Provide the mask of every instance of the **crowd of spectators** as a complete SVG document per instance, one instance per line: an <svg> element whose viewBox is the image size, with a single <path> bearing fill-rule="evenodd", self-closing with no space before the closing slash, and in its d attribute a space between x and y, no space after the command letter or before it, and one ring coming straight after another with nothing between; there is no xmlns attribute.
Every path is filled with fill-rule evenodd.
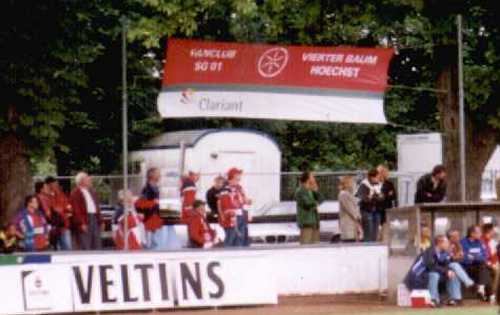
<svg viewBox="0 0 500 315"><path fill-rule="evenodd" d="M35 194L27 197L23 208L0 234L0 245L3 252L57 250L97 250L103 248L101 233L104 228L99 201L90 176L82 171L75 176L76 185L69 195L65 194L56 179L50 177L35 184ZM190 171L180 182L181 212L180 219L187 227L190 247L208 248L215 246L250 246L248 224L251 220L247 207L253 204L241 185L243 170L231 167L224 175L215 176L213 185L206 193L205 199L209 209L207 214L205 201L197 200L197 184L200 174ZM381 241L386 227L386 210L396 206L396 192L394 184L389 180L389 171L383 164L368 172L366 178L359 183L356 190L354 176L343 176L339 183L339 222L342 242L361 241L370 242ZM119 199L112 222L114 242L117 248L123 248L126 243L129 249L165 249L165 243L176 235L164 229L164 221L160 215L160 188L161 174L158 168L150 168L146 175L146 183L139 196L135 196L129 191L119 191ZM320 223L319 206L324 200L313 172L303 172L300 177L295 196L297 207L297 223L300 230L300 244L311 244L320 242ZM444 199L446 194L446 173L443 166L437 165L431 173L423 176L417 183L416 202L438 202ZM209 219L217 220L224 232L223 241L210 226ZM421 246L431 245L430 235L423 232ZM125 229L130 231L125 239ZM125 212L130 215L125 221Z"/></svg>
<svg viewBox="0 0 500 315"><path fill-rule="evenodd" d="M75 187L68 196L64 193L56 179L49 177L45 180L35 183L35 194L28 196L23 207L0 232L0 250L5 253L55 250L102 250L102 235L104 224L97 193L93 187L92 178L82 171L75 176ZM218 221L225 233L224 241L211 227L208 221L205 202L196 198L197 194L196 184L200 175L191 171L181 179L181 222L187 226L190 247L201 248L209 248L215 246L250 246L248 223L251 219L246 207L252 204L252 200L247 197L241 184L243 171L232 167L224 176L220 175L215 178L213 187L207 193L206 199L210 208L210 216ZM119 191L118 200L111 222L113 238L116 248L123 249L126 244L129 249L164 249L168 239L177 236L165 230L164 220L160 215L160 188L161 174L158 168L152 168L147 171L146 183L139 196L135 196L129 191Z"/></svg>
<svg viewBox="0 0 500 315"><path fill-rule="evenodd" d="M482 226L474 225L468 228L463 238L458 230L451 230L445 235L437 235L432 242L421 244L420 253L413 264L405 279L405 284L410 290L421 289L429 290L432 301L431 306L438 307L442 305L440 287L446 291L448 305L460 305L463 298L462 288L473 289L479 299L486 302L495 302L496 298L494 293L498 284L498 260L499 246L496 240L494 224L486 224Z"/></svg>
<svg viewBox="0 0 500 315"><path fill-rule="evenodd" d="M84 250L91 249L98 249L102 248L101 237L102 223L98 198L92 186L92 180L90 176L83 172L76 175L76 186L70 195L66 195L55 178L49 177L44 181L35 182L35 194L26 197L22 208L10 221L0 233L0 248L2 252L9 253L20 251L70 250L76 248Z"/></svg>

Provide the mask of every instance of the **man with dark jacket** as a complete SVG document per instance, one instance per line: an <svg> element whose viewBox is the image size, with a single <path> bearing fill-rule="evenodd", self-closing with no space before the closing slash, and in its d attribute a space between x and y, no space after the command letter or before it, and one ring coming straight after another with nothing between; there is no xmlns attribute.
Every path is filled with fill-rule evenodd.
<svg viewBox="0 0 500 315"><path fill-rule="evenodd" d="M386 211L397 206L397 202L396 191L395 187L393 183L389 178L389 172L388 168L384 165L380 165L376 168L379 174L379 178L381 187L381 193L384 198L380 201L378 205L378 209L380 216L381 234L380 241L386 234L387 228L385 227L386 219Z"/></svg>
<svg viewBox="0 0 500 315"><path fill-rule="evenodd" d="M147 182L139 199L134 203L138 213L144 215L144 225L146 233L146 247L149 249L162 249L163 246L162 241L163 236L162 231L163 225L163 221L160 215L160 193L159 186L161 178L161 174L158 168L153 167L153 168L148 169L146 176Z"/></svg>
<svg viewBox="0 0 500 315"><path fill-rule="evenodd" d="M483 242L481 240L481 230L480 226L470 226L467 231L467 235L461 242L464 254L463 260L461 263L465 270L478 285L478 295L483 301L487 301L492 295L492 276L487 266L488 254Z"/></svg>
<svg viewBox="0 0 500 315"><path fill-rule="evenodd" d="M214 219L218 218L218 196L222 189L225 183L225 179L223 176L219 175L214 179L214 183L213 185L206 193L206 201L209 207L210 211L210 217L214 218Z"/></svg>
<svg viewBox="0 0 500 315"><path fill-rule="evenodd" d="M300 229L300 244L311 244L320 242L320 220L318 210L319 205L323 202L324 198L318 191L318 186L313 174L307 171L300 176L300 185L295 194L295 198L297 205L297 222Z"/></svg>
<svg viewBox="0 0 500 315"><path fill-rule="evenodd" d="M436 307L440 305L439 283L445 281L449 298L449 305L455 305L460 302L462 298L460 280L450 266L452 260L449 252L449 241L445 236L441 235L435 238L434 245L419 255L412 266L404 281L409 290L422 289L429 289L432 301L432 306Z"/></svg>
<svg viewBox="0 0 500 315"><path fill-rule="evenodd" d="M368 172L366 179L362 181L355 196L359 199L359 207L361 211L363 233L365 242L374 242L378 240L378 233L381 220L381 216L379 211L378 206L385 199L381 191L381 186L379 182L379 175L377 169L373 169Z"/></svg>
<svg viewBox="0 0 500 315"><path fill-rule="evenodd" d="M439 203L445 198L446 194L446 171L443 165L436 165L433 169L432 173L424 175L418 180L417 185L417 190L415 196L415 203Z"/></svg>

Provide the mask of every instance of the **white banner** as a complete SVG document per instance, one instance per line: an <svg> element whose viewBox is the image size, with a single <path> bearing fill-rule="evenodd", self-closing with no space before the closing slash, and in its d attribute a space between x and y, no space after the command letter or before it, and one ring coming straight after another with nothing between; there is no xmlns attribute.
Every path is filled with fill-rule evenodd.
<svg viewBox="0 0 500 315"><path fill-rule="evenodd" d="M261 91L212 91L188 89L181 91L164 91L160 93L158 100L158 108L162 117L172 118L193 117L223 117L290 120L361 123L373 123L382 124L386 123L383 106L383 93L377 93L302 94L286 93L276 93Z"/></svg>
<svg viewBox="0 0 500 315"><path fill-rule="evenodd" d="M384 245L341 245L287 246L240 250L186 251L170 252L102 253L56 254L51 256L52 263L0 266L0 298L0 314L26 314L82 312L112 310L129 310L161 308L277 304L277 296L326 294L383 293L388 289L388 248Z"/></svg>
<svg viewBox="0 0 500 315"><path fill-rule="evenodd" d="M69 255L52 256L52 264L34 264L7 266L0 266L0 278L2 282L0 289L0 296L10 297L0 304L0 314L24 314L57 313L132 310L183 307L194 307L272 304L277 304L277 293L267 259L257 256L235 257L185 256L180 253L173 255L154 253L135 253L133 254ZM258 285L267 282L266 286Z"/></svg>

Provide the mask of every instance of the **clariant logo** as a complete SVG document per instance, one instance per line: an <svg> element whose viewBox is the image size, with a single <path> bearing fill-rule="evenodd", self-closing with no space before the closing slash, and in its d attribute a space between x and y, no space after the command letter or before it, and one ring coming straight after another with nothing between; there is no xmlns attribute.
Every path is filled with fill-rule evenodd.
<svg viewBox="0 0 500 315"><path fill-rule="evenodd" d="M219 100L213 100L208 97L204 97L199 100L198 105L200 110L205 111L211 111L234 112L243 112L243 101L228 101L223 99Z"/></svg>
<svg viewBox="0 0 500 315"><path fill-rule="evenodd" d="M203 111L234 112L243 112L243 101L240 100L236 101L232 101L224 99L214 99L208 96L203 96L195 95L195 90L189 88L181 92L180 102L186 105L194 105L198 106L199 110Z"/></svg>
<svg viewBox="0 0 500 315"><path fill-rule="evenodd" d="M195 91L193 89L189 88L181 92L181 97L180 102L184 104L190 104L192 103L194 99L194 95Z"/></svg>

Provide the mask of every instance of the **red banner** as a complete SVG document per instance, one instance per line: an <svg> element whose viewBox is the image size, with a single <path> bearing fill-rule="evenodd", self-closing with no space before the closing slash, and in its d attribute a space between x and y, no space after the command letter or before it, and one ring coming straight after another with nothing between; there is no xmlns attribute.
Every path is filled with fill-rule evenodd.
<svg viewBox="0 0 500 315"><path fill-rule="evenodd" d="M163 82L164 87L183 85L248 85L273 87L339 89L360 91L383 92L387 85L387 73L393 50L380 48L325 47L291 46L229 43L174 39L169 39Z"/></svg>

